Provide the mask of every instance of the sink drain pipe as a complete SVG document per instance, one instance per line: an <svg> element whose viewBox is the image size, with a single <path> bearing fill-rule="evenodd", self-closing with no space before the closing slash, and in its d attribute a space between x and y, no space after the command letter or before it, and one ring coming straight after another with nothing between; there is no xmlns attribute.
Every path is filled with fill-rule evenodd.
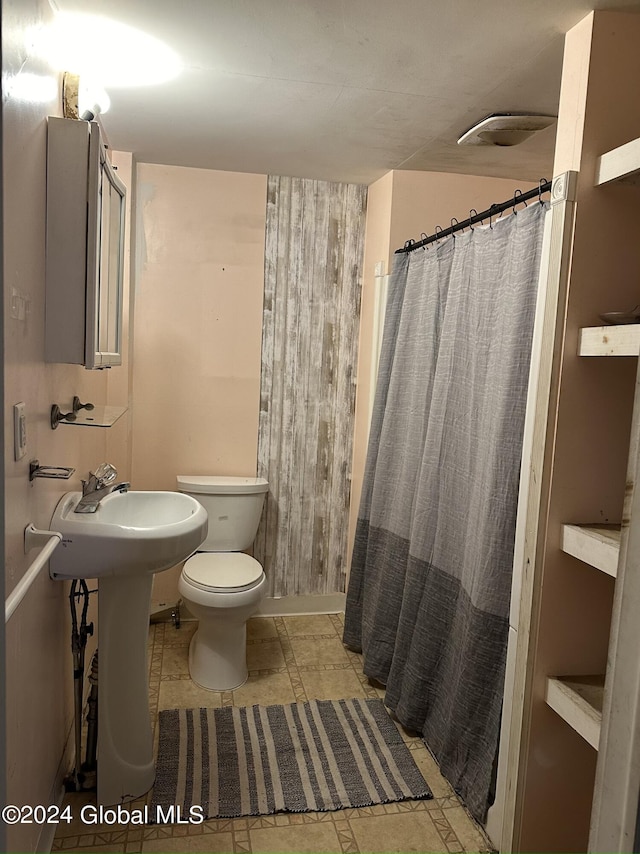
<svg viewBox="0 0 640 854"><path fill-rule="evenodd" d="M85 789L95 788L97 783L97 752L98 704L98 651L97 648L93 655L89 680L91 686L88 701L86 759L81 769L83 777L82 784Z"/></svg>
<svg viewBox="0 0 640 854"><path fill-rule="evenodd" d="M75 756L75 767L71 778L67 782L67 788L72 790L79 791L83 788L84 777L81 765L82 719L84 673L85 650L88 636L93 634L93 623L88 624L86 620L89 602L89 591L85 579L73 579L69 596L70 601L72 626L71 639L73 662L74 690ZM80 610L80 619L78 619L78 610Z"/></svg>

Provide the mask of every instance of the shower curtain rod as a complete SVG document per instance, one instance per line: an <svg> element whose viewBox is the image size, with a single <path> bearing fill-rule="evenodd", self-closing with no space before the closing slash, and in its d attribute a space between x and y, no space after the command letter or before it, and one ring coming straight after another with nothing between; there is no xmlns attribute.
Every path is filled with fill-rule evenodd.
<svg viewBox="0 0 640 854"><path fill-rule="evenodd" d="M541 178L538 187L523 193L516 190L512 199L499 204L493 204L486 210L460 222L456 222L446 229L441 229L434 234L419 241L408 240L403 247L396 250L394 254L406 253L410 252L458 232L466 227L470 227L487 219L491 222L491 218L520 203L537 197L541 200L542 194L551 191L551 182Z"/></svg>

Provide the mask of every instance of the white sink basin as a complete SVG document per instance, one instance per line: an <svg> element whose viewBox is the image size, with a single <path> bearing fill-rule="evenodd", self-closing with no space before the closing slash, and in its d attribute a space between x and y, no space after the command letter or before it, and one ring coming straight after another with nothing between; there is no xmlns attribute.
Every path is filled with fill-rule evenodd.
<svg viewBox="0 0 640 854"><path fill-rule="evenodd" d="M159 491L130 491L125 493L116 491L102 499L95 513L73 513L82 496L80 492L66 493L58 503L51 521L51 530L62 532L63 540L50 559L50 574L53 579L96 578L117 575L133 575L158 572L170 568L188 557L202 544L207 534L207 512L195 499L183 493Z"/></svg>
<svg viewBox="0 0 640 854"><path fill-rule="evenodd" d="M172 567L192 554L205 540L207 533L207 513L203 506L189 495L175 492L113 492L101 501L96 513L73 513L82 496L80 492L68 493L59 501L51 521L51 530L62 532L63 540L50 559L50 576L55 579L98 578L98 633L100 684L98 699L98 747L97 798L100 806L119 804L143 795L153 784L155 775L152 732L150 722L147 665L147 642L153 574Z"/></svg>

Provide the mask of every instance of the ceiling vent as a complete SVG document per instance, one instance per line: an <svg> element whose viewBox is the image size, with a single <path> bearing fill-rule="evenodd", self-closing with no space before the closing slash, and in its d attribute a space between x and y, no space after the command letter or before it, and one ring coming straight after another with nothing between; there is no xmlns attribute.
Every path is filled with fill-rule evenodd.
<svg viewBox="0 0 640 854"><path fill-rule="evenodd" d="M456 142L460 145L480 145L513 146L521 143L536 133L550 126L556 122L556 117L541 115L511 114L493 114L484 119L465 132Z"/></svg>

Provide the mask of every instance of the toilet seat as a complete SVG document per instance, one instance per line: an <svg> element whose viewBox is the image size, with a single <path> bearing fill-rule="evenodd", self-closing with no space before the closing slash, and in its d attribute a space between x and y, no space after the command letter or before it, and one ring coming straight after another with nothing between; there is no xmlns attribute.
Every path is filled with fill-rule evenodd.
<svg viewBox="0 0 640 854"><path fill-rule="evenodd" d="M264 576L263 569L260 563L249 555L239 552L200 552L191 557L183 566L183 575L185 580L195 587L203 591L222 592L239 592L250 589L259 584Z"/></svg>

